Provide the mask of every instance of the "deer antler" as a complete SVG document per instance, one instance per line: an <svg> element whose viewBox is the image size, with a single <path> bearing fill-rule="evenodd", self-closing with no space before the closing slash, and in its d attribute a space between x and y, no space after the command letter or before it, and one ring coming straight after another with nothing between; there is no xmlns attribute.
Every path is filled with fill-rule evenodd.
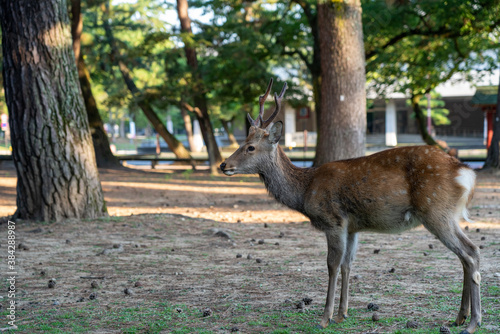
<svg viewBox="0 0 500 334"><path fill-rule="evenodd" d="M264 95L259 97L259 106L260 108L258 117L254 121L248 113L247 115L248 119L250 122L250 124L256 127L265 128L271 123L278 114L280 110L281 106L281 101L286 90L287 86L286 81L279 96L275 92L274 97L276 105L276 108L272 115L265 121L263 120L264 110L264 105L272 87L273 79L271 78L267 89Z"/></svg>
<svg viewBox="0 0 500 334"><path fill-rule="evenodd" d="M274 97L276 106L275 110L267 120L262 123L261 127L266 129L269 125L279 113L281 108L281 102L285 92L287 88L287 86L286 82L285 82L279 96L275 93L274 92Z"/></svg>

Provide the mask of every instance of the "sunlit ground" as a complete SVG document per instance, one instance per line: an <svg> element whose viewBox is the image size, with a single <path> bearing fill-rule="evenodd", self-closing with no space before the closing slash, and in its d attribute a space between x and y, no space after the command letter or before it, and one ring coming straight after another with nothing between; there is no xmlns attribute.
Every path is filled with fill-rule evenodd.
<svg viewBox="0 0 500 334"><path fill-rule="evenodd" d="M210 219L229 223L262 222L274 223L296 221L307 221L307 218L275 202L268 194L258 177L254 176L239 177L209 176L206 171L192 171L189 166L174 166L162 165L153 171L145 166L140 166L141 171L129 171L101 170L100 174L109 214L113 216L125 216L149 213L162 213L179 214L189 217ZM473 200L469 207L472 218L479 223L491 223L496 224L500 222L500 178L479 174L478 182ZM0 216L12 215L16 208L16 175L12 165L4 164L0 170Z"/></svg>

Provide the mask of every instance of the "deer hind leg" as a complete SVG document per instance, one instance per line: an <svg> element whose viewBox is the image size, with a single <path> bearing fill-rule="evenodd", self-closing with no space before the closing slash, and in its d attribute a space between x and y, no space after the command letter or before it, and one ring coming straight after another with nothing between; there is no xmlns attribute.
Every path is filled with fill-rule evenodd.
<svg viewBox="0 0 500 334"><path fill-rule="evenodd" d="M461 230L455 222L451 222L451 229L441 230L437 230L425 225L430 231L438 237L443 244L458 256L463 266L464 273L463 288L461 306L455 322L452 324L457 326L463 324L470 313L471 319L469 326L460 334L469 334L474 333L477 328L481 325L481 314L480 285L481 277L479 271L479 250L477 246L473 244Z"/></svg>
<svg viewBox="0 0 500 334"><path fill-rule="evenodd" d="M341 227L335 227L326 231L326 235L328 247L327 263L329 276L328 290L324 312L322 319L320 323L320 327L324 328L328 326L332 318L334 307L335 292L339 269L345 254L347 234Z"/></svg>
<svg viewBox="0 0 500 334"><path fill-rule="evenodd" d="M334 320L336 323L340 323L347 317L348 307L349 283L349 277L351 265L354 260L357 249L357 233L350 233L347 237L346 250L344 254L343 260L341 264L341 276L342 280L340 300L339 308L338 313Z"/></svg>

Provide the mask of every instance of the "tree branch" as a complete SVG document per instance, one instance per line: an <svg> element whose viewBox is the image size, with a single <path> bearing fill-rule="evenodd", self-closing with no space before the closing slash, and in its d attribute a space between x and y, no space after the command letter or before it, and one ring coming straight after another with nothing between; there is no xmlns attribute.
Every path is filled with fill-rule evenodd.
<svg viewBox="0 0 500 334"><path fill-rule="evenodd" d="M484 29L475 29L471 30L467 33L463 33L459 30L450 29L445 26L442 26L437 29L427 31L415 28L404 31L394 36L390 39L384 44L369 51L365 53L365 57L367 61L376 56L381 51L386 49L386 48L395 44L407 37L412 36L442 37L452 38L456 38L466 36L475 33L483 31L490 31L494 29L500 25L500 19L496 19L491 25Z"/></svg>

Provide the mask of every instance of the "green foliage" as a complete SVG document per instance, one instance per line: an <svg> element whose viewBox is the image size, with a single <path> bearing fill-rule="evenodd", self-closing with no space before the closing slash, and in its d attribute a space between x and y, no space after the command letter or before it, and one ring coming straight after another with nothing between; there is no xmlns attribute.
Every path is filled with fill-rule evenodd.
<svg viewBox="0 0 500 334"><path fill-rule="evenodd" d="M363 2L363 16L367 65L367 78L372 89L381 94L392 91L405 93L411 95L423 95L441 83L450 79L453 74L462 72L468 75L473 70L481 71L482 74L497 68L499 40L500 6L498 1L484 0L472 1L450 0L443 2L426 1L422 2L405 2L399 5L381 1L367 1ZM472 76L465 79L471 80Z"/></svg>
<svg viewBox="0 0 500 334"><path fill-rule="evenodd" d="M430 99L431 117L434 124L438 126L441 125L448 125L452 122L448 118L449 110L445 108L444 109L445 103L441 98L441 95L433 90L430 94ZM420 107L424 110L427 110L428 104L427 98L422 98L419 102ZM407 104L411 106L411 101L407 99Z"/></svg>
<svg viewBox="0 0 500 334"><path fill-rule="evenodd" d="M245 113L257 113L257 99L271 76L290 80L287 101L293 105L310 104L313 99L313 77L320 73L316 27L316 0L263 1L225 0L189 0L190 9L201 8L209 19L202 22L192 20L194 34L181 34L177 24L167 19L167 15L175 15L175 2L158 0L111 1L112 27L122 59L132 71L133 77L142 94L134 97L125 86L116 67L112 66L111 50L103 28L103 0L83 0L84 23L82 41L82 51L91 75L93 91L103 118L107 122L125 118L135 119L139 129L149 124L136 104L142 99L147 99L164 121L167 114L171 115L177 130L182 127L180 108L183 101L193 105L192 92L198 84L186 62L183 42L197 49L198 69L209 104L209 112L218 127L217 119L229 120L240 126L244 124ZM498 66L500 6L497 0L398 1L382 1L362 0L367 77L370 88L380 95L393 91L413 95L423 95L456 73L463 73L466 80L474 80L469 75L471 70L487 73ZM439 108L434 117L435 122L446 122L446 112ZM2 90L0 94L0 112L6 108ZM280 89L280 83L276 83L275 91Z"/></svg>

